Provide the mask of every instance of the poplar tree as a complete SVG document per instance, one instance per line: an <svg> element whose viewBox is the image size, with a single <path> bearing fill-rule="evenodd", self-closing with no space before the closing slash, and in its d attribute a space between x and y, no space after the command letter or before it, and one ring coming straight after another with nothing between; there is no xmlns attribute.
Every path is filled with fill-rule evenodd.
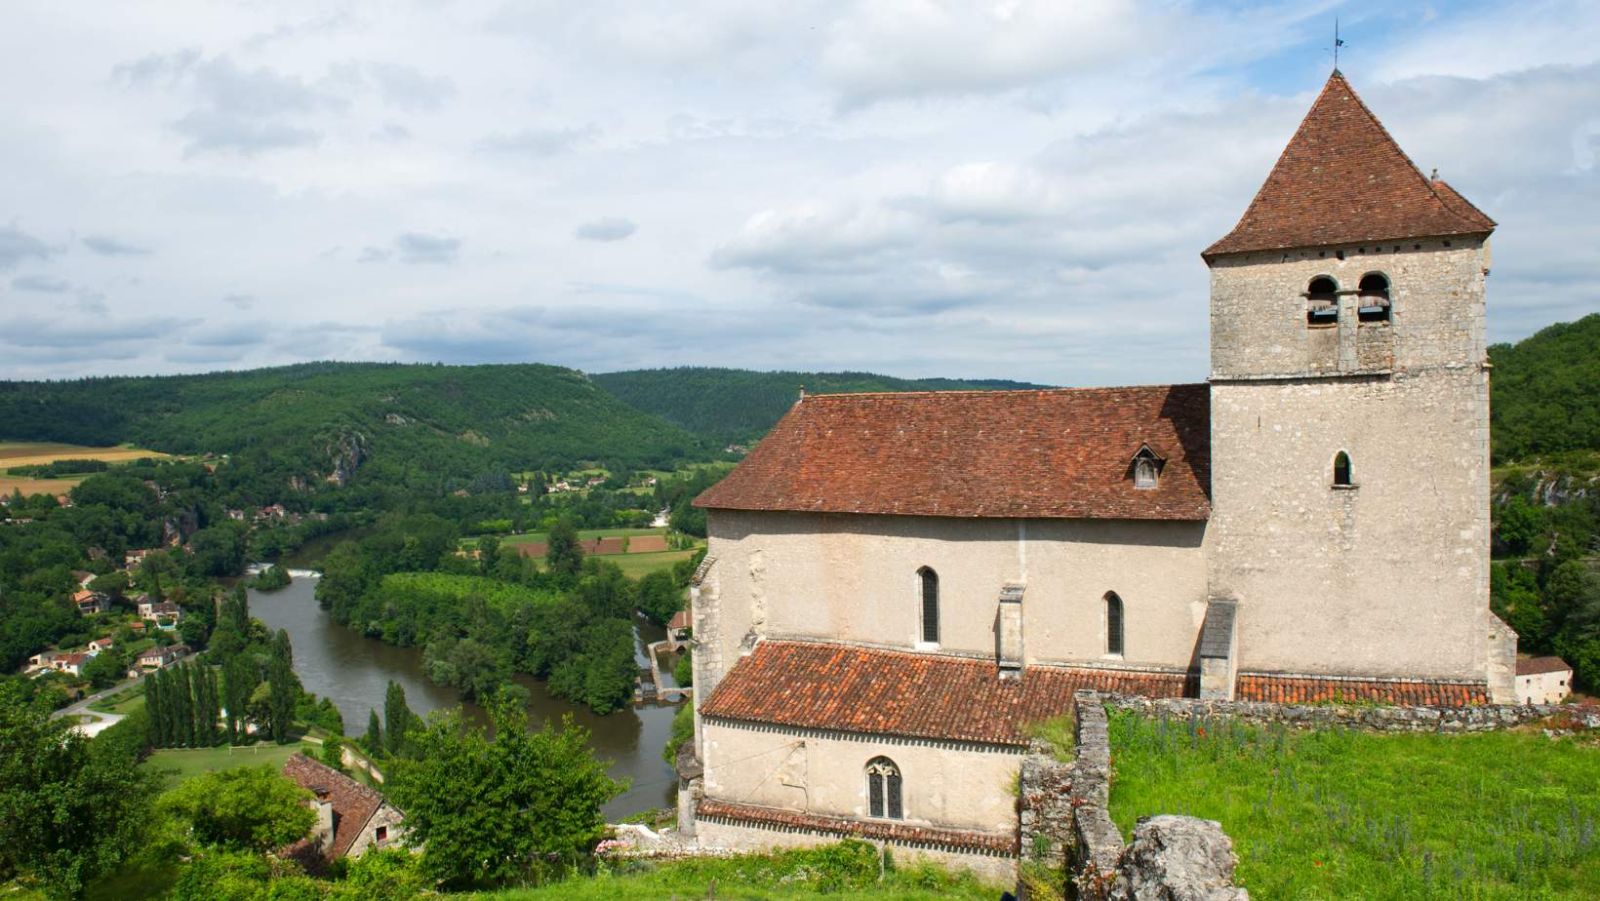
<svg viewBox="0 0 1600 901"><path fill-rule="evenodd" d="M153 673L144 676L143 683L147 715L147 739L151 747L165 747L165 720L157 674Z"/></svg>
<svg viewBox="0 0 1600 901"><path fill-rule="evenodd" d="M297 692L292 670L289 641L286 631L280 630L274 643L268 668L270 728L273 739L280 744L287 743L294 712Z"/></svg>
<svg viewBox="0 0 1600 901"><path fill-rule="evenodd" d="M224 703L227 713L227 728L229 741L236 745L244 743L248 736L246 725L245 714L251 696L259 682L259 674L252 658L247 654L240 654L226 661L223 677Z"/></svg>

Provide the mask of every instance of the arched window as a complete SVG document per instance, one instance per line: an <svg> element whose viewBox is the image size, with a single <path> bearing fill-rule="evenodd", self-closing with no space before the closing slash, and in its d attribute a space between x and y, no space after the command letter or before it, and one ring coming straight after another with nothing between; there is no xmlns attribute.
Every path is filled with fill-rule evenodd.
<svg viewBox="0 0 1600 901"><path fill-rule="evenodd" d="M920 583L921 621L920 636L922 642L934 644L939 642L939 588L938 577L935 571L928 567L922 567L918 572Z"/></svg>
<svg viewBox="0 0 1600 901"><path fill-rule="evenodd" d="M1338 319L1337 283L1330 276L1317 276L1310 281L1305 295L1307 306L1307 324L1313 326L1337 325Z"/></svg>
<svg viewBox="0 0 1600 901"><path fill-rule="evenodd" d="M1119 596L1114 592L1108 592L1105 596L1107 631L1107 654L1122 655L1124 651L1124 605Z"/></svg>
<svg viewBox="0 0 1600 901"><path fill-rule="evenodd" d="M869 761L866 767L869 807L869 815L874 818L903 819L902 790L901 774L896 764L887 757L876 757Z"/></svg>
<svg viewBox="0 0 1600 901"><path fill-rule="evenodd" d="M1341 450L1336 455L1333 462L1333 485L1338 486L1348 487L1353 485L1351 460L1348 454Z"/></svg>
<svg viewBox="0 0 1600 901"><path fill-rule="evenodd" d="M1361 278L1358 288L1358 321L1365 323L1390 321L1391 304L1390 287L1388 279L1380 273L1368 273Z"/></svg>

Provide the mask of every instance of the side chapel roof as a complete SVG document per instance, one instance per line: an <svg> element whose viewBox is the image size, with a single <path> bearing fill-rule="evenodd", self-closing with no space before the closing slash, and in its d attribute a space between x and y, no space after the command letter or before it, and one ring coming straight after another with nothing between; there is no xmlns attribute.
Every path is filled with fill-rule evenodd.
<svg viewBox="0 0 1600 901"><path fill-rule="evenodd" d="M1154 697L1181 697L1189 686L1183 673L1158 673L1029 666L1021 679L999 679L994 661L845 645L766 639L735 664L700 709L705 717L773 724L792 727L1019 746L1027 744L1026 724L1070 712L1075 690L1086 689Z"/></svg>
<svg viewBox="0 0 1600 901"><path fill-rule="evenodd" d="M1209 517L1209 391L1205 384L1117 388L873 393L808 396L798 403L728 476L695 499L696 506L712 509L963 517L1176 520L1200 521ZM1157 488L1135 489L1130 468L1141 445L1148 445L1163 461Z"/></svg>
<svg viewBox="0 0 1600 901"><path fill-rule="evenodd" d="M1331 76L1236 227L1201 254L1208 260L1221 254L1414 238L1490 233L1496 223L1443 181L1428 178L1406 155L1337 69Z"/></svg>

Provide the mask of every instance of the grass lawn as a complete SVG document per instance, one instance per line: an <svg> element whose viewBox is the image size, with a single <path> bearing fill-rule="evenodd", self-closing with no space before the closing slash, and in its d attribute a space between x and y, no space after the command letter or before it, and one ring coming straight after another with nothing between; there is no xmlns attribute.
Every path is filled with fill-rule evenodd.
<svg viewBox="0 0 1600 901"><path fill-rule="evenodd" d="M609 529L588 529L579 531L579 540L591 540L596 538L627 537L655 535L665 536L669 530L662 528L611 528ZM540 532L501 536L502 546L546 543L549 534Z"/></svg>
<svg viewBox="0 0 1600 901"><path fill-rule="evenodd" d="M142 766L166 771L164 789L168 789L188 779L203 773L248 766L270 765L278 769L296 752L303 751L314 756L321 750L317 745L298 742L285 745L261 744L245 747L222 747L199 749L160 749L153 752Z"/></svg>
<svg viewBox="0 0 1600 901"><path fill-rule="evenodd" d="M879 875L875 849L863 843L842 843L821 848L721 859L699 859L660 863L634 862L620 864L616 872L575 878L534 889L509 890L475 897L500 901L568 901L653 901L670 898L714 898L736 901L759 899L873 899L879 901L994 901L1004 889L935 866L903 864Z"/></svg>
<svg viewBox="0 0 1600 901"><path fill-rule="evenodd" d="M688 550L616 555L609 555L601 558L618 566L626 576L637 579L653 571L669 569L677 563L693 556L697 549Z"/></svg>
<svg viewBox="0 0 1600 901"><path fill-rule="evenodd" d="M142 686L136 685L89 705L89 709L94 711L126 715L144 706L144 696Z"/></svg>
<svg viewBox="0 0 1600 901"><path fill-rule="evenodd" d="M1309 732L1241 725L1227 721L1171 721L1118 713L1110 720L1113 762L1112 817L1127 836L1140 815L1181 813L1220 821L1240 858L1237 880L1256 897L1278 899L1391 898L1596 898L1600 889L1600 746L1571 737L1553 740L1535 732L1500 732L1464 735Z"/></svg>

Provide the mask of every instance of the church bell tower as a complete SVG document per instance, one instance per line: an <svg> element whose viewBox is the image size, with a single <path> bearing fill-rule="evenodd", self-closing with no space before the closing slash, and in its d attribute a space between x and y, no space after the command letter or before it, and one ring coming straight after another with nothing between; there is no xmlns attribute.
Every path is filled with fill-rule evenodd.
<svg viewBox="0 0 1600 901"><path fill-rule="evenodd" d="M1208 538L1209 595L1237 610L1233 665L1241 680L1282 676L1443 681L1477 685L1494 696L1502 679L1504 626L1489 613L1489 405L1484 292L1494 222L1444 182L1417 169L1340 73L1335 70L1236 227L1202 254L1210 270L1212 516Z"/></svg>

